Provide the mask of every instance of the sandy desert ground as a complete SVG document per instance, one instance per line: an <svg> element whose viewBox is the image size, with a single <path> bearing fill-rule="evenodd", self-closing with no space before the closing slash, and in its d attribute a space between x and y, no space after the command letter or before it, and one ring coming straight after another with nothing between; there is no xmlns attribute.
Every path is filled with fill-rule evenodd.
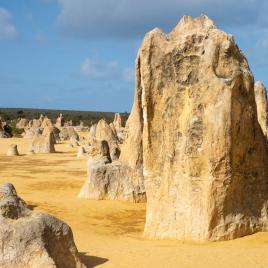
<svg viewBox="0 0 268 268"><path fill-rule="evenodd" d="M97 201L83 200L76 197L86 177L86 159L76 159L77 148L68 148L65 143L55 145L58 153L46 155L26 155L30 140L14 138L12 139L0 139L0 183L9 182L14 184L20 196L34 209L48 212L67 222L72 228L76 244L83 260L88 267L168 267L189 268L193 267L208 268L248 268L252 267L263 268L268 267L268 233L261 233L227 242L201 243L170 241L152 241L144 239L142 235L145 218L145 204L136 204L113 201ZM9 157L5 155L8 146L13 143L17 144L21 157Z"/></svg>

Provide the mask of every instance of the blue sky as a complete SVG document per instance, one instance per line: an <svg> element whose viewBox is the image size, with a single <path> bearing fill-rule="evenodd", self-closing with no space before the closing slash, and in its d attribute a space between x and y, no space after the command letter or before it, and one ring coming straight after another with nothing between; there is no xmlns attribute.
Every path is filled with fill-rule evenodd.
<svg viewBox="0 0 268 268"><path fill-rule="evenodd" d="M164 0L44 0L0 0L0 107L26 107L82 110L117 111L123 112L131 109L134 90L134 63L138 48L145 33L156 26L167 32L176 25L183 14L197 16L203 13L212 18L220 28L234 35L238 44L248 59L256 80L261 80L268 86L268 1L264 0Z"/></svg>

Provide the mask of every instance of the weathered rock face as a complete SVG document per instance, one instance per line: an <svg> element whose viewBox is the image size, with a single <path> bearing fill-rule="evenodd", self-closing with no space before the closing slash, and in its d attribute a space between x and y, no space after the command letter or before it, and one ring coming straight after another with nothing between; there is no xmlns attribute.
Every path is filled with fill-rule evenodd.
<svg viewBox="0 0 268 268"><path fill-rule="evenodd" d="M60 140L60 139L59 135L60 131L57 127L48 125L49 126L47 126L43 129L42 134L43 136L47 137L51 134L49 133L53 133L52 138L52 143L54 144L58 143L56 142Z"/></svg>
<svg viewBox="0 0 268 268"><path fill-rule="evenodd" d="M29 149L29 151L34 151L34 153L55 153L55 149L54 144L55 144L55 140L54 136L53 131L45 131L43 135L41 135L35 136Z"/></svg>
<svg viewBox="0 0 268 268"><path fill-rule="evenodd" d="M55 126L58 128L60 128L64 126L64 123L65 121L62 114L59 114L61 115L57 118Z"/></svg>
<svg viewBox="0 0 268 268"><path fill-rule="evenodd" d="M100 200L108 199L109 200L121 200L135 202L146 202L146 197L144 187L141 187L142 183L139 183L140 176L139 171L133 171L129 166L125 165L118 161L112 162L111 160L108 142L104 140L100 142L95 141L92 148L90 153L91 157L88 161L88 178L85 182L78 196L80 198ZM135 180L132 178L136 178Z"/></svg>
<svg viewBox="0 0 268 268"><path fill-rule="evenodd" d="M36 136L42 135L42 128L26 128L25 130L24 128L24 133L23 138L31 139L35 137Z"/></svg>
<svg viewBox="0 0 268 268"><path fill-rule="evenodd" d="M115 132L113 130L107 122L103 119L101 119L98 123L96 127L96 129L95 138L100 141L102 140L106 140L108 142L110 151L111 159L113 160L117 160L119 157L120 153L120 149L118 145L118 139Z"/></svg>
<svg viewBox="0 0 268 268"><path fill-rule="evenodd" d="M40 114L39 121L42 123L45 118L48 118L46 117L42 114Z"/></svg>
<svg viewBox="0 0 268 268"><path fill-rule="evenodd" d="M117 161L111 163L105 159L98 160L94 159L90 159L88 162L89 177L84 184L78 196L78 197L83 198L98 200L121 200L135 202L145 202L146 198L145 189L139 186L144 185L140 183L139 184L140 174L135 174L131 168ZM133 178L136 176L137 179L135 184Z"/></svg>
<svg viewBox="0 0 268 268"><path fill-rule="evenodd" d="M41 128L51 127L52 129L53 125L52 120L46 117L45 116L42 120Z"/></svg>
<svg viewBox="0 0 268 268"><path fill-rule="evenodd" d="M89 133L91 137L95 137L96 133L96 124L93 124L90 128Z"/></svg>
<svg viewBox="0 0 268 268"><path fill-rule="evenodd" d="M12 184L5 184L0 189L0 239L1 243L0 256L0 266L4 268L14 267L23 268L34 267L39 268L43 267L52 268L63 268L67 267L74 268L79 268L86 267L79 261L78 252L74 242L71 228L65 223L54 217L44 213L33 212L28 209L25 202L18 196L14 187Z"/></svg>
<svg viewBox="0 0 268 268"><path fill-rule="evenodd" d="M94 124L90 127L89 132L89 133L87 141L89 145L94 142L96 133L96 124Z"/></svg>
<svg viewBox="0 0 268 268"><path fill-rule="evenodd" d="M79 197L91 199L103 199L122 200L136 202L146 202L146 196L144 184L143 171L142 144L142 129L143 123L142 118L143 114L142 113L140 97L141 89L139 89L139 94L135 96L135 100L132 111L126 125L126 131L122 128L114 130L113 131L114 125L110 126L103 120L99 122L96 128L94 138L90 135L90 140L91 148L89 152L92 158L88 162L88 177L80 192ZM97 141L102 139L108 142L111 155L111 161L106 161L106 159L100 161L97 156L99 153ZM122 145L122 148L119 160L114 155L114 149L119 147L117 143L121 141L118 138L117 133L121 133L122 141L124 140L126 132L126 139Z"/></svg>
<svg viewBox="0 0 268 268"><path fill-rule="evenodd" d="M126 139L123 145L120 160L124 160L132 166L143 165L147 198L147 211L145 235L152 238L171 238L197 240L227 240L268 229L268 163L265 139L257 121L257 112L254 94L254 82L247 61L235 43L233 37L217 29L213 22L204 15L195 19L185 16L168 36L157 28L147 34L139 51L136 64L136 90L133 108L127 124Z"/></svg>
<svg viewBox="0 0 268 268"><path fill-rule="evenodd" d="M64 127L68 127L73 126L73 124L72 120L70 120L64 123Z"/></svg>
<svg viewBox="0 0 268 268"><path fill-rule="evenodd" d="M33 120L29 122L29 127L34 128L40 128L42 125L42 120L38 119L33 119Z"/></svg>
<svg viewBox="0 0 268 268"><path fill-rule="evenodd" d="M15 144L11 144L8 149L6 155L9 156L18 156L19 154L17 147L17 145Z"/></svg>
<svg viewBox="0 0 268 268"><path fill-rule="evenodd" d="M105 158L105 163L107 158L107 163L111 163L112 161L111 159L109 146L107 141L105 140L100 141L94 140L94 141L90 147L89 154L90 158L89 161L92 159L99 160ZM89 169L88 172L89 174Z"/></svg>
<svg viewBox="0 0 268 268"><path fill-rule="evenodd" d="M76 140L79 140L79 136L73 127L62 127L60 132L59 135L61 140L70 140L72 138L76 138Z"/></svg>
<svg viewBox="0 0 268 268"><path fill-rule="evenodd" d="M268 140L268 104L267 95L265 87L262 82L258 81L257 81L254 86L255 95L255 99L257 107L258 121L262 129L264 135Z"/></svg>
<svg viewBox="0 0 268 268"><path fill-rule="evenodd" d="M143 115L141 97L142 91L140 77L139 63L137 58L135 68L136 75L135 78L136 89L135 90L134 102L132 108L131 113L126 123L124 134L124 141L121 147L120 161L122 161L133 169L138 170L143 168L143 145L142 141L143 129Z"/></svg>
<svg viewBox="0 0 268 268"><path fill-rule="evenodd" d="M29 121L25 118L21 118L23 119L20 119L16 125L16 128L21 129L22 129L26 128L29 123Z"/></svg>
<svg viewBox="0 0 268 268"><path fill-rule="evenodd" d="M80 147L77 153L77 158L81 158L85 156L86 156L86 151L84 147Z"/></svg>
<svg viewBox="0 0 268 268"><path fill-rule="evenodd" d="M115 115L113 123L114 127L117 129L122 127L122 122L121 118L120 113L115 113Z"/></svg>

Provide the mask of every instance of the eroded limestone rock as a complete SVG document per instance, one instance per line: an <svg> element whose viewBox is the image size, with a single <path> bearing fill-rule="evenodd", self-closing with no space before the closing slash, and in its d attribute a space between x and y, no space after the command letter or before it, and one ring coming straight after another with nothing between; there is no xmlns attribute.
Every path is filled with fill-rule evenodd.
<svg viewBox="0 0 268 268"><path fill-rule="evenodd" d="M60 129L61 127L65 127L64 126L65 121L63 116L61 113L57 119L56 118L56 122L55 126Z"/></svg>
<svg viewBox="0 0 268 268"><path fill-rule="evenodd" d="M73 127L62 127L60 132L59 135L61 140L70 140L71 138L74 139L79 140L79 136Z"/></svg>
<svg viewBox="0 0 268 268"><path fill-rule="evenodd" d="M31 267L40 268L46 267L47 268L64 268L68 267L73 268L85 268L79 259L77 249L74 242L71 228L66 224L58 219L46 213L34 212L28 209L26 204L17 194L13 185L8 183L0 187L0 239L1 243L0 254L0 266L3 268L17 267L18 268L27 268Z"/></svg>
<svg viewBox="0 0 268 268"><path fill-rule="evenodd" d="M257 81L254 86L255 95L255 99L257 107L258 121L262 129L264 136L265 134L266 139L268 139L268 103L266 89L262 82L258 81Z"/></svg>
<svg viewBox="0 0 268 268"><path fill-rule="evenodd" d="M24 128L24 133L23 138L29 139L33 139L36 136L42 135L43 130L41 129L43 128L26 128L25 130Z"/></svg>
<svg viewBox="0 0 268 268"><path fill-rule="evenodd" d="M86 151L84 147L82 147L84 146L80 147L77 153L77 158L81 158L85 156L86 156Z"/></svg>
<svg viewBox="0 0 268 268"><path fill-rule="evenodd" d="M26 118L22 118L17 122L16 127L16 128L21 129L22 129L26 128L29 123L29 122Z"/></svg>
<svg viewBox="0 0 268 268"><path fill-rule="evenodd" d="M82 198L100 200L108 199L109 200L121 200L135 202L145 202L146 200L145 190L140 186L144 184L139 183L140 174L137 172L142 172L141 170L133 172L131 168L125 165L118 161L112 162L110 155L109 146L107 141L103 141L99 142L97 140L91 149L90 153L91 157L88 161L88 178L85 182L78 196L78 197ZM134 181L133 179L136 175L136 180Z"/></svg>
<svg viewBox="0 0 268 268"><path fill-rule="evenodd" d="M170 34L166 34L157 28L146 34L138 55L136 65L136 93L132 112L126 128L134 127L132 119L135 123L135 132L127 133L126 141L123 145L120 159L125 159L133 165L143 162L147 201L145 236L152 238L173 238L191 240L227 240L261 231L268 231L268 162L265 138L258 124L254 92L254 80L245 57L236 44L232 36L218 29L208 17L202 16L195 19L185 16ZM142 145L142 151L137 149ZM131 151L131 158L127 155Z"/></svg>
<svg viewBox="0 0 268 268"><path fill-rule="evenodd" d="M103 119L101 119L98 123L96 127L96 131L95 136L96 140L100 141L105 140L108 142L110 151L111 159L114 160L118 160L118 159L120 155L120 149L118 143L118 139L115 132L113 130L107 122Z"/></svg>
<svg viewBox="0 0 268 268"><path fill-rule="evenodd" d="M15 144L11 144L8 149L6 155L9 156L19 156L19 151L18 153L17 145Z"/></svg>
<svg viewBox="0 0 268 268"><path fill-rule="evenodd" d="M120 114L121 113L115 113L115 115L114 119L113 124L116 129L118 129L122 127L122 120Z"/></svg>
<svg viewBox="0 0 268 268"><path fill-rule="evenodd" d="M48 128L46 129L42 135L35 136L33 140L29 149L29 151L31 150L35 152L33 153L55 153L55 148L54 146L56 141L55 140L54 136L53 131Z"/></svg>

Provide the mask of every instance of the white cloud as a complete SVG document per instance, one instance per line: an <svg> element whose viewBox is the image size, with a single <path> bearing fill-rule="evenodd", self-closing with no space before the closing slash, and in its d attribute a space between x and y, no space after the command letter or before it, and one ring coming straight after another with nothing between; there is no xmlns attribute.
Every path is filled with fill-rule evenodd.
<svg viewBox="0 0 268 268"><path fill-rule="evenodd" d="M167 0L163 1L159 0L75 0L58 0L60 9L58 20L58 26L62 34L82 38L92 39L109 38L121 40L128 38L135 40L140 40L146 32L156 27L160 28L167 32L172 29L183 15L190 15L194 17L202 14L206 14L222 29L233 34L239 42L240 47L245 51L248 58L255 64L264 63L268 64L267 51L268 41L267 34L262 34L268 30L268 0L244 0L240 1L228 0Z"/></svg>
<svg viewBox="0 0 268 268"><path fill-rule="evenodd" d="M131 81L131 72L129 68L125 68L121 67L117 61L101 62L103 61L93 60L87 57L81 65L80 69L82 74L86 77L91 80L105 81L110 80L120 80L128 82Z"/></svg>
<svg viewBox="0 0 268 268"><path fill-rule="evenodd" d="M267 18L268 7L265 0L245 0L241 1L227 0L167 0L163 1L157 0L87 0L58 0L60 7L60 13L58 19L58 23L61 30L65 34L90 38L99 37L132 37L143 36L145 32L155 27L159 27L168 30L175 25L183 15L188 15L197 16L203 13L215 20L222 27L228 26L243 27L246 25L262 25L267 27L268 23Z"/></svg>
<svg viewBox="0 0 268 268"><path fill-rule="evenodd" d="M17 36L17 31L15 27L12 23L11 18L11 14L6 9L2 8L0 8L0 40L12 40L16 38Z"/></svg>

